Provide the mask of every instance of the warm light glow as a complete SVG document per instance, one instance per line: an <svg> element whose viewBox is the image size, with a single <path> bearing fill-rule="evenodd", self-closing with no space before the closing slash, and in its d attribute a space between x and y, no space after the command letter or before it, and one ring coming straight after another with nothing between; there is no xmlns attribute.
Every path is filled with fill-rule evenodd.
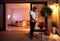
<svg viewBox="0 0 60 41"><path fill-rule="evenodd" d="M23 29L23 31L30 31L30 29Z"/></svg>
<svg viewBox="0 0 60 41"><path fill-rule="evenodd" d="M56 7L54 5L50 5L50 8L53 9Z"/></svg>
<svg viewBox="0 0 60 41"><path fill-rule="evenodd" d="M11 17L11 15L8 15L8 19L12 18Z"/></svg>
<svg viewBox="0 0 60 41"><path fill-rule="evenodd" d="M56 34L52 36L56 39L60 37Z"/></svg>
<svg viewBox="0 0 60 41"><path fill-rule="evenodd" d="M57 21L58 19L58 11L59 5L55 3L53 4L55 5L50 5L50 7L52 10L53 11L52 15L53 17L53 21Z"/></svg>
<svg viewBox="0 0 60 41"><path fill-rule="evenodd" d="M56 34L53 34L51 33L49 37L51 39L56 39L56 40L60 37Z"/></svg>
<svg viewBox="0 0 60 41"><path fill-rule="evenodd" d="M27 26L26 25L26 21L23 21L23 27Z"/></svg>

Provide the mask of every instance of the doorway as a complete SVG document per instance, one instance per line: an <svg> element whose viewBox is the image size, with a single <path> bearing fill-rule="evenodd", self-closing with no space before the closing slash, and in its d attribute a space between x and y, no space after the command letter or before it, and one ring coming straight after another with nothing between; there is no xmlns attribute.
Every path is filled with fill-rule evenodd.
<svg viewBox="0 0 60 41"><path fill-rule="evenodd" d="M6 30L18 30L18 31L22 29L26 29L29 28L29 24L26 22L29 22L30 17L29 16L30 7L30 3L9 3L7 4L6 5Z"/></svg>
<svg viewBox="0 0 60 41"><path fill-rule="evenodd" d="M38 23L41 22L45 22L45 18L41 16L40 12L43 7L47 6L47 2L39 2L37 3L32 3L31 8L31 10L34 6L35 7L37 8L36 13L36 22L35 29L41 29L38 27Z"/></svg>

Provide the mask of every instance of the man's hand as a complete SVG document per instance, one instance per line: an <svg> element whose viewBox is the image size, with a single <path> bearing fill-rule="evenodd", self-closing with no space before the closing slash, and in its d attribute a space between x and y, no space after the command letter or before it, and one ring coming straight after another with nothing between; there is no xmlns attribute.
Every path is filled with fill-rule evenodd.
<svg viewBox="0 0 60 41"><path fill-rule="evenodd" d="M33 20L36 22L36 20L34 18Z"/></svg>

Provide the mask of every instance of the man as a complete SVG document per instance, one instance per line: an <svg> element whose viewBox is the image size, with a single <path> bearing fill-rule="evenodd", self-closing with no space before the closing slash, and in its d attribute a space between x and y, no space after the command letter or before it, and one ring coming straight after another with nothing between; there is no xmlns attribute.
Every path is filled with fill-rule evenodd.
<svg viewBox="0 0 60 41"><path fill-rule="evenodd" d="M30 38L32 39L34 37L33 34L35 26L36 20L35 21L36 14L35 16L36 12L35 14L37 8L35 7L34 6L30 12Z"/></svg>

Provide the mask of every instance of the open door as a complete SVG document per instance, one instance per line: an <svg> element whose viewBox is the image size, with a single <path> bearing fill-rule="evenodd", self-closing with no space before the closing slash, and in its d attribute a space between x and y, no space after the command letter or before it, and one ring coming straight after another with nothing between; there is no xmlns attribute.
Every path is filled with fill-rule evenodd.
<svg viewBox="0 0 60 41"><path fill-rule="evenodd" d="M29 15L30 7L30 3L6 3L6 30L14 30L19 31L23 29L30 28L25 26L27 26L27 21L28 23L30 19Z"/></svg>
<svg viewBox="0 0 60 41"><path fill-rule="evenodd" d="M36 22L37 20L36 24L35 29L41 29L39 28L38 28L37 24L38 26L38 22L44 22L45 21L44 17L42 17L40 13L41 9L45 6L47 6L47 2L35 2L37 3L32 3L31 8L31 9L35 6L37 8L36 13Z"/></svg>

